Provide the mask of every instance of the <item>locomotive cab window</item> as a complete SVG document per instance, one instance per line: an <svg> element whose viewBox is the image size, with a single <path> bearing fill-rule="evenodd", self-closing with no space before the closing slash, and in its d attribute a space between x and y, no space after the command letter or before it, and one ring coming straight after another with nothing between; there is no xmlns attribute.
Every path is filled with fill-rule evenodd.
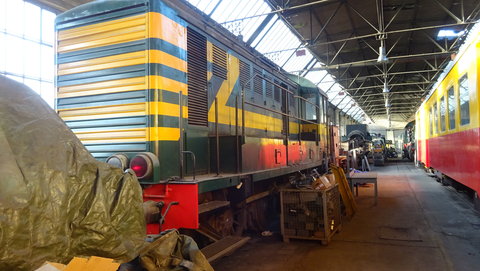
<svg viewBox="0 0 480 271"><path fill-rule="evenodd" d="M454 89L453 85L448 91L448 111L449 125L449 129L455 129L456 123L455 123L456 103Z"/></svg>
<svg viewBox="0 0 480 271"><path fill-rule="evenodd" d="M306 116L306 120L316 122L317 120L317 108L315 105L317 104L315 95L312 97L308 97L307 100L309 102L303 102L304 106L305 106Z"/></svg>
<svg viewBox="0 0 480 271"><path fill-rule="evenodd" d="M439 103L440 109L440 131L443 132L446 130L446 109L445 100L445 96L442 96L440 100L440 105Z"/></svg>
<svg viewBox="0 0 480 271"><path fill-rule="evenodd" d="M459 81L459 93L460 121L460 125L466 125L470 123L469 96L469 95L468 77L466 73Z"/></svg>

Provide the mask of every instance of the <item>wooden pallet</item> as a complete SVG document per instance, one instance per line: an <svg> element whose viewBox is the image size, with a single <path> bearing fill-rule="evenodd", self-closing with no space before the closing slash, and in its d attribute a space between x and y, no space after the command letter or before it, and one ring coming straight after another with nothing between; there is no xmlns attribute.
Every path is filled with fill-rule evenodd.
<svg viewBox="0 0 480 271"><path fill-rule="evenodd" d="M210 263L216 260L233 252L247 243L250 237L228 236L207 246L200 250L205 256Z"/></svg>
<svg viewBox="0 0 480 271"><path fill-rule="evenodd" d="M200 214L212 211L216 209L217 209L229 206L231 202L227 201L211 201L209 202L203 203L199 205L199 214Z"/></svg>

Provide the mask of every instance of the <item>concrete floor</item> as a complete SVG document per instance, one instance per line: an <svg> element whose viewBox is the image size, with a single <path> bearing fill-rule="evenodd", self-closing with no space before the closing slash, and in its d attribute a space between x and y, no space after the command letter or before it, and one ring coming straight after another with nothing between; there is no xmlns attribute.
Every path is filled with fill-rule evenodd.
<svg viewBox="0 0 480 271"><path fill-rule="evenodd" d="M317 241L292 240L289 244L281 242L279 237L263 237L254 238L246 245L231 255L217 261L213 266L217 271L256 270L268 271L273 270L388 270L480 270L480 214L473 210L473 204L464 194L456 192L453 188L443 186L410 163L402 162L392 162L383 167L373 169L378 173L379 201L377 206L373 206L373 187L360 187L357 203L359 208L357 213L352 220L344 223L342 231L336 235L328 246L323 246Z"/></svg>

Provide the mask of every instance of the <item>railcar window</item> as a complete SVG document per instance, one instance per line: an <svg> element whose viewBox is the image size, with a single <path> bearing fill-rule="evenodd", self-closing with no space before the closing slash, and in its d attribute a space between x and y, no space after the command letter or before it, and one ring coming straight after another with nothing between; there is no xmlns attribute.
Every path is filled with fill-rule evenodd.
<svg viewBox="0 0 480 271"><path fill-rule="evenodd" d="M443 95L440 100L440 129L443 133L446 129L446 111L445 98Z"/></svg>
<svg viewBox="0 0 480 271"><path fill-rule="evenodd" d="M455 119L456 103L454 89L453 85L448 91L448 108L449 114L448 112L449 120L449 129L455 129Z"/></svg>
<svg viewBox="0 0 480 271"><path fill-rule="evenodd" d="M430 123L430 135L433 135L433 105L431 109L430 107L430 115L428 119L428 120Z"/></svg>
<svg viewBox="0 0 480 271"><path fill-rule="evenodd" d="M55 14L27 1L12 1L0 0L0 74L4 75L28 86L36 92L53 108L55 94L54 83L54 53L53 46L55 38L54 31L54 26ZM20 50L23 53L12 53Z"/></svg>
<svg viewBox="0 0 480 271"><path fill-rule="evenodd" d="M438 116L437 107L437 103L434 103L433 106L433 132L435 135L438 131Z"/></svg>
<svg viewBox="0 0 480 271"><path fill-rule="evenodd" d="M470 123L469 96L469 95L468 77L466 73L459 81L459 92L460 114L460 123L461 125L465 125Z"/></svg>

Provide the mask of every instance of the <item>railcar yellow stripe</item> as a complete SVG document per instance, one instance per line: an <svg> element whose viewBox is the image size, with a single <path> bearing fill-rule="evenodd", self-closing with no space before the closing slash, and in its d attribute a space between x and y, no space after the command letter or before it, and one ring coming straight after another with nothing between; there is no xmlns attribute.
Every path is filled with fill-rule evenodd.
<svg viewBox="0 0 480 271"><path fill-rule="evenodd" d="M93 95L114 93L147 89L146 78L144 77L137 77L133 78L114 80L78 85L67 86L63 87L59 87L57 98L66 98L84 96Z"/></svg>
<svg viewBox="0 0 480 271"><path fill-rule="evenodd" d="M188 88L187 84L179 82L175 80L160 76L152 75L153 76L149 76L149 84L150 88L156 89L160 89L170 91L175 93L179 93L181 90L183 95L188 95Z"/></svg>
<svg viewBox="0 0 480 271"><path fill-rule="evenodd" d="M165 77L151 75L153 76L140 77L107 81L94 83L85 84L60 87L58 91L58 98L62 98L77 97L91 95L105 94L147 89L160 89L178 93L182 91L183 95L188 95L188 89L187 84L176 81ZM146 83L147 80L148 86Z"/></svg>
<svg viewBox="0 0 480 271"><path fill-rule="evenodd" d="M61 118L65 120L85 120L105 118L123 117L134 116L142 116L146 115L147 109L147 105L144 103L140 103L138 104L133 104L121 105L109 106L90 108L86 108L62 109L58 110Z"/></svg>
<svg viewBox="0 0 480 271"><path fill-rule="evenodd" d="M143 25L146 23L146 14L137 15L108 21L90 25L63 30L58 32L58 40L60 41L93 34L111 31L113 29L126 28L134 26Z"/></svg>
<svg viewBox="0 0 480 271"><path fill-rule="evenodd" d="M164 127L151 127L147 129L150 136L149 140L152 141L178 141L180 137L180 129L178 128Z"/></svg>
<svg viewBox="0 0 480 271"><path fill-rule="evenodd" d="M166 116L179 117L180 113L179 115L180 108L178 104L175 104L163 102L150 102L148 107L149 109L149 114L152 115L162 115ZM182 116L184 118L188 118L188 108L187 106L183 106L182 111L183 111Z"/></svg>
<svg viewBox="0 0 480 271"><path fill-rule="evenodd" d="M147 37L152 38L156 38L164 40L182 49L187 49L186 38L186 28L162 14L153 12L129 17L71 29L60 31L58 33L58 47L57 51L61 53L71 51L115 44L131 41L143 39Z"/></svg>
<svg viewBox="0 0 480 271"><path fill-rule="evenodd" d="M65 117L60 114L59 114L61 118L65 121L87 120L90 120L102 118L116 118L129 117L142 116L146 115L142 112L122 112L118 113L111 113L99 115L77 116L65 116Z"/></svg>
<svg viewBox="0 0 480 271"><path fill-rule="evenodd" d="M174 56L159 50L150 50L149 53L150 63L157 63L171 67L184 72L187 72L187 62Z"/></svg>
<svg viewBox="0 0 480 271"><path fill-rule="evenodd" d="M143 137L143 139L135 138L126 138L110 139L106 138L108 139L80 139L83 144L97 144L124 143L135 143L139 142L142 143L146 141Z"/></svg>
<svg viewBox="0 0 480 271"><path fill-rule="evenodd" d="M116 130L106 131L84 132L76 132L77 137L82 141L87 140L106 140L108 141L118 139L129 140L136 139L139 141L144 141L147 136L147 128L139 128L137 129Z"/></svg>
<svg viewBox="0 0 480 271"><path fill-rule="evenodd" d="M187 49L186 38L186 28L162 14L153 12L148 13L149 23L149 30L148 30L150 38L158 38L166 41L176 46L186 50Z"/></svg>
<svg viewBox="0 0 480 271"><path fill-rule="evenodd" d="M136 65L143 64L147 63L147 55L146 51L141 51L137 52L129 53L87 60L68 63L58 65L58 75L64 75L69 74L86 72L99 70L113 68Z"/></svg>
<svg viewBox="0 0 480 271"><path fill-rule="evenodd" d="M105 69L128 66L151 63L158 63L187 73L187 62L164 52L157 50L150 50L150 51L142 51L123 54L74 62L62 64L58 65L58 75L63 75L100 70ZM147 52L148 52L148 59L147 56Z"/></svg>
<svg viewBox="0 0 480 271"><path fill-rule="evenodd" d="M148 107L148 114L153 115L161 115L168 116L179 117L180 108L178 104L175 104L163 102L154 102L140 103L135 103L120 105L104 106L106 105L96 106L82 107L63 109L57 110L64 116L83 115L102 114L106 112L110 113L114 112L123 111L127 112L136 111L145 111ZM183 117L186 118L188 117L188 107L183 105Z"/></svg>
<svg viewBox="0 0 480 271"><path fill-rule="evenodd" d="M147 26L143 25L133 27L124 29L113 30L109 32L105 33L95 34L88 36L81 37L58 42L58 47L57 52L61 53L78 50L91 48L110 45L138 40L146 38L145 30Z"/></svg>
<svg viewBox="0 0 480 271"><path fill-rule="evenodd" d="M128 130L118 131L101 131L94 133L76 133L77 137L85 144L115 143L129 143L134 142L157 141L178 141L180 136L180 128L160 127L152 127L150 128L132 129Z"/></svg>

